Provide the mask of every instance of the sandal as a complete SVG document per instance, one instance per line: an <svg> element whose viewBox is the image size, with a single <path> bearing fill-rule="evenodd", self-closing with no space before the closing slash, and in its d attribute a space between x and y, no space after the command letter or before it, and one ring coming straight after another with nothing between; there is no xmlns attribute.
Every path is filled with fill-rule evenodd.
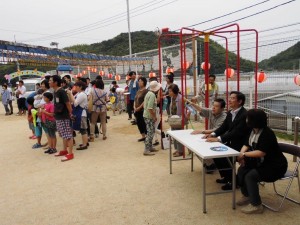
<svg viewBox="0 0 300 225"><path fill-rule="evenodd" d="M173 157L178 157L183 156L183 153L176 152L178 153L174 154L173 153Z"/></svg>
<svg viewBox="0 0 300 225"><path fill-rule="evenodd" d="M60 151L56 154L55 155L56 157L60 156L64 156L68 154L68 151L66 150L62 150Z"/></svg>
<svg viewBox="0 0 300 225"><path fill-rule="evenodd" d="M178 153L180 153L176 150L173 154L173 156L177 154Z"/></svg>
<svg viewBox="0 0 300 225"><path fill-rule="evenodd" d="M60 160L62 161L62 162L70 160L72 160L74 157L73 153L71 154L64 155L66 156Z"/></svg>

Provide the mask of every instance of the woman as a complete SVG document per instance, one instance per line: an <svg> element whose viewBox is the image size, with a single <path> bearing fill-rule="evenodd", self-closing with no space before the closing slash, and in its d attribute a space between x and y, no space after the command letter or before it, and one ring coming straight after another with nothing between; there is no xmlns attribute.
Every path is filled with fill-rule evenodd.
<svg viewBox="0 0 300 225"><path fill-rule="evenodd" d="M170 98L171 96L170 111L170 115L177 115L181 117L184 115L184 112L182 112L182 96L179 92L179 88L176 84L172 84L168 87L169 93ZM173 154L174 157L178 157L183 156L184 146L176 141L174 139L174 147L176 150ZM171 128L173 129L171 130L177 130L175 129ZM185 120L186 122L186 118L184 118Z"/></svg>
<svg viewBox="0 0 300 225"><path fill-rule="evenodd" d="M74 106L72 114L73 114L73 129L75 130L79 130L82 137L82 144L77 148L75 149L80 150L86 150L88 147L87 125L87 112L86 107L87 109L88 101L87 96L85 92L86 84L82 81L77 81L74 85L74 89L75 89L77 94L73 97L75 98L73 105Z"/></svg>
<svg viewBox="0 0 300 225"><path fill-rule="evenodd" d="M160 90L161 86L161 84L156 81L151 81L149 86L149 90L145 97L144 102L144 110L143 114L144 120L146 124L147 133L145 141L145 146L144 153L142 153L146 156L151 156L155 154L153 152L157 151L152 145L153 138L155 133L155 123L158 119L156 114L157 102L156 93Z"/></svg>
<svg viewBox="0 0 300 225"><path fill-rule="evenodd" d="M252 128L252 131L247 139L247 141L241 150L238 159L238 161L241 165L238 171L238 180L241 187L242 197L237 203L238 206L247 205L247 206L241 209L243 213L251 214L252 213L262 213L263 209L262 202L259 193L259 181L273 182L283 177L287 169L287 160L281 151L280 151L276 137L274 133L267 125L267 115L263 110L255 109L250 109L247 114L247 125Z"/></svg>
<svg viewBox="0 0 300 225"><path fill-rule="evenodd" d="M168 88L172 83L173 85L174 79L174 75L173 73L169 73L166 77L166 82L167 82L166 86L164 90L164 95L163 97L167 99L167 104L166 109L168 117L170 116L170 112L171 96L170 98Z"/></svg>
<svg viewBox="0 0 300 225"><path fill-rule="evenodd" d="M10 115L10 112L8 107L10 98L11 98L10 92L7 90L7 86L8 85L4 84L2 86L2 102L4 106L6 113L5 115L8 116L6 115Z"/></svg>
<svg viewBox="0 0 300 225"><path fill-rule="evenodd" d="M137 141L141 142L145 140L146 132L146 125L143 117L144 107L144 99L148 91L146 88L147 83L147 79L144 77L142 77L138 79L139 90L137 92L134 102L134 114L136 118L137 122L137 125L141 135L142 137Z"/></svg>
<svg viewBox="0 0 300 225"><path fill-rule="evenodd" d="M90 140L90 142L93 142L94 140L95 127L97 123L97 120L100 116L100 121L102 129L103 139L104 140L108 139L107 138L106 133L106 117L107 111L106 104L109 100L107 94L104 90L104 85L103 80L98 79L95 84L95 87L91 89L90 96L88 96L92 98L93 104L91 115Z"/></svg>

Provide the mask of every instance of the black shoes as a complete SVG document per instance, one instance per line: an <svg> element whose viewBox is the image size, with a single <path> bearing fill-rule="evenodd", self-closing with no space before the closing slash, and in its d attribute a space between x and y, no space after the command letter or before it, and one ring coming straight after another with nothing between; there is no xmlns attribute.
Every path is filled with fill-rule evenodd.
<svg viewBox="0 0 300 225"><path fill-rule="evenodd" d="M225 191L230 190L232 190L232 184L229 182L227 183L220 188ZM239 188L238 184L237 186L236 184L236 188Z"/></svg>
<svg viewBox="0 0 300 225"><path fill-rule="evenodd" d="M138 142L146 141L144 140L147 138L142 138L138 139Z"/></svg>
<svg viewBox="0 0 300 225"><path fill-rule="evenodd" d="M224 178L220 178L222 179L216 179L216 183L223 184L227 184L228 183L226 179Z"/></svg>

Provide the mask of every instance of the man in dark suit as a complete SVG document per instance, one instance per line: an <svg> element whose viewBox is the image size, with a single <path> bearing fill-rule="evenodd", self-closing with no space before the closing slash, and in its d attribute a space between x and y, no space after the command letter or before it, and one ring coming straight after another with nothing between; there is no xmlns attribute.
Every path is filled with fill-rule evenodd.
<svg viewBox="0 0 300 225"><path fill-rule="evenodd" d="M231 109L227 114L226 118L222 125L210 135L207 139L208 142L220 142L238 151L241 149L245 142L246 138L250 132L250 128L246 125L247 110L243 106L245 102L245 96L243 93L236 91L231 91L229 101L229 106ZM232 169L226 170L220 170L221 169L229 168L231 167L227 159L228 158L218 158L214 160L216 165L219 171L221 178L216 180L217 183L225 184L222 187L223 190L232 190L232 183L231 185L232 178Z"/></svg>

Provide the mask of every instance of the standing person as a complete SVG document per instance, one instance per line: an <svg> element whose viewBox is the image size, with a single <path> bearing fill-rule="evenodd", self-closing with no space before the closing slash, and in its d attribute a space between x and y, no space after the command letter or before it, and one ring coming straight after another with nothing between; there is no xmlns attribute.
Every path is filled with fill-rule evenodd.
<svg viewBox="0 0 300 225"><path fill-rule="evenodd" d="M130 72L129 73L130 80L129 85L129 91L130 95L129 98L130 100L129 105L130 103L129 110L129 120L133 119L132 118L132 114L134 109L134 100L137 92L139 88L138 83L138 81L136 79L136 72L132 71Z"/></svg>
<svg viewBox="0 0 300 225"><path fill-rule="evenodd" d="M151 156L155 154L153 152L157 151L152 145L154 135L155 131L155 123L158 119L156 115L157 101L156 95L155 94L160 90L161 86L161 84L156 81L151 81L149 86L149 90L145 97L144 102L144 110L143 114L144 120L146 124L147 133L145 141L145 146L144 153L142 153L146 156Z"/></svg>
<svg viewBox="0 0 300 225"><path fill-rule="evenodd" d="M127 93L125 94L124 95L126 107L126 111L128 115L128 120L131 120L132 116L132 111L130 109L130 100L129 85L128 87L130 80L126 80L126 86L124 90L124 93Z"/></svg>
<svg viewBox="0 0 300 225"><path fill-rule="evenodd" d="M31 110L33 109L34 99L33 97L29 97L26 99L28 106L28 110L27 117L29 128L32 132L32 134L30 137L29 135L29 139L37 139L37 137L35 135L35 128L33 122L33 116Z"/></svg>
<svg viewBox="0 0 300 225"><path fill-rule="evenodd" d="M77 81L74 85L75 88L77 93L74 97L75 99L73 105L74 106L73 111L73 115L74 119L73 124L73 129L75 130L79 130L82 137L82 144L75 150L86 150L88 147L87 125L87 114L86 110L88 103L87 95L84 91L86 87L86 84L82 81Z"/></svg>
<svg viewBox="0 0 300 225"><path fill-rule="evenodd" d="M11 114L10 113L10 112L8 107L10 98L11 98L10 93L7 89L7 85L5 84L3 84L2 87L2 103L4 107L6 112L5 114L6 116Z"/></svg>
<svg viewBox="0 0 300 225"><path fill-rule="evenodd" d="M48 142L49 148L43 153L53 154L57 152L56 147L56 124L54 116L54 105L52 101L53 99L53 94L49 92L44 92L43 96L43 100L45 103L41 109L42 115L42 126L46 134Z"/></svg>
<svg viewBox="0 0 300 225"><path fill-rule="evenodd" d="M25 105L26 97L25 99L26 87L24 86L24 82L21 80L20 79L18 86L16 93L16 94L18 97L17 103L18 105L19 113L18 111L17 115L23 115L25 113L26 109L26 103Z"/></svg>
<svg viewBox="0 0 300 225"><path fill-rule="evenodd" d="M170 113L172 115L177 115L184 118L186 124L187 119L185 114L186 113L182 112L182 96L179 92L179 88L176 84L172 84L168 87L169 93L170 98L171 96ZM174 157L178 157L183 156L184 148L184 146L175 140L174 141L174 147L176 150L173 154ZM172 130L176 130L178 129L173 129L172 127Z"/></svg>
<svg viewBox="0 0 300 225"><path fill-rule="evenodd" d="M245 96L243 93L236 91L231 91L229 99L229 106L231 109L227 114L226 118L220 127L208 136L207 141L210 142L220 142L238 151L241 149L247 137L250 132L250 130L246 123L247 110L243 107L245 102ZM213 160L219 170L221 178L216 180L217 183L226 184L222 186L222 190L232 190L232 172L231 166L227 159L228 158L218 158Z"/></svg>
<svg viewBox="0 0 300 225"><path fill-rule="evenodd" d="M168 118L171 115L170 112L171 97L169 96L169 92L168 88L172 83L173 85L174 79L174 75L173 73L169 73L166 77L166 84L165 88L163 92L164 92L163 98L166 98L167 100L166 110L167 112ZM168 121L167 119L166 122Z"/></svg>
<svg viewBox="0 0 300 225"><path fill-rule="evenodd" d="M218 96L219 89L218 85L215 80L216 80L216 76L214 75L209 75L209 85L208 83L209 89L209 104L211 104ZM205 82L203 82L200 88L199 95L201 96L201 100L203 101L205 100L206 88Z"/></svg>
<svg viewBox="0 0 300 225"><path fill-rule="evenodd" d="M109 95L110 103L112 104L111 107L113 111L113 115L116 116L116 112L119 99L118 100L118 96L116 92L116 88L112 87L111 90L110 94Z"/></svg>
<svg viewBox="0 0 300 225"><path fill-rule="evenodd" d="M195 130L190 134L203 134L207 135L207 136L213 132L222 125L225 119L227 114L224 110L226 105L226 103L223 99L219 98L217 98L216 100L215 98L213 105L211 109L203 107L198 106L197 104L192 102L190 104L201 114L199 115L208 118L208 130ZM213 171L216 167L212 159L207 159L209 160L205 160L205 166L208 171Z"/></svg>
<svg viewBox="0 0 300 225"><path fill-rule="evenodd" d="M138 128L142 137L139 139L137 140L140 142L145 141L146 132L147 132L146 126L143 115L144 111L144 100L146 95L148 91L146 88L147 83L147 79L144 77L142 77L138 79L139 89L136 95L134 103L134 114L136 118Z"/></svg>
<svg viewBox="0 0 300 225"><path fill-rule="evenodd" d="M241 187L242 197L237 203L238 206L248 205L241 209L241 211L246 214L261 213L263 212L263 207L259 192L259 182L264 181L269 182L273 182L283 177L287 170L288 163L285 157L279 147L275 134L267 125L267 115L263 110L257 109L250 109L247 114L247 125L251 128L251 132L247 137L245 143L241 149L238 161L241 165L238 171L238 180Z"/></svg>
<svg viewBox="0 0 300 225"><path fill-rule="evenodd" d="M97 121L100 116L100 121L102 129L103 139L104 140L108 139L107 138L106 133L106 121L107 111L106 104L109 100L107 94L104 90L104 83L102 79L100 79L96 81L95 86L92 90L90 94L90 96L92 99L93 105L91 115L91 122L90 133L91 131L90 138L90 142L94 142L95 125L96 126L97 125Z"/></svg>
<svg viewBox="0 0 300 225"><path fill-rule="evenodd" d="M13 113L13 108L12 101L14 100L13 91L12 93L12 89L9 85L7 89L10 93L10 99L9 101L10 115L14 114Z"/></svg>
<svg viewBox="0 0 300 225"><path fill-rule="evenodd" d="M56 127L58 132L62 138L63 140L63 150L59 151L55 156L63 156L65 157L60 160L62 161L66 161L70 160L74 158L73 151L73 137L71 125L71 121L70 120L72 116L72 108L70 103L69 98L65 90L60 87L62 81L60 77L61 76L55 75L51 77L49 82L51 87L54 89L54 116L56 120Z"/></svg>

